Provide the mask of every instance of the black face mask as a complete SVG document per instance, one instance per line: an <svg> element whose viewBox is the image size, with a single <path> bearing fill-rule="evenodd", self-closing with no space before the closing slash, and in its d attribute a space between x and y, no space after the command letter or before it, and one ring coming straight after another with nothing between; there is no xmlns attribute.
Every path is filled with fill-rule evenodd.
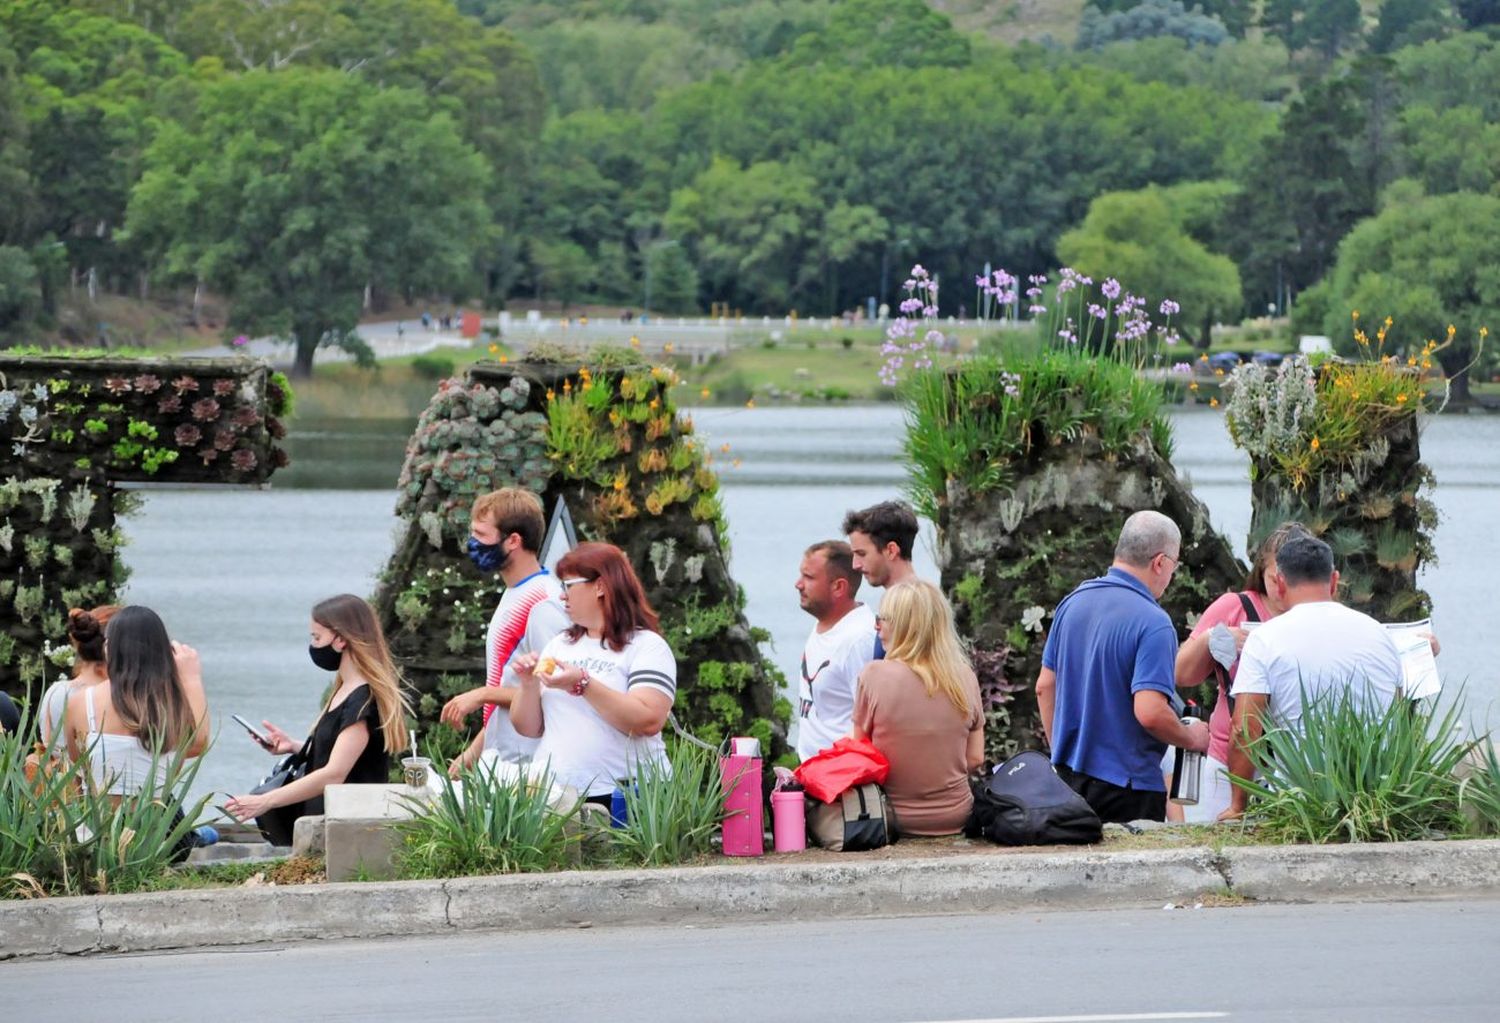
<svg viewBox="0 0 1500 1023"><path fill-rule="evenodd" d="M315 666L324 671L334 672L339 668L342 657L342 652L334 648L331 643L325 646L309 645L309 652L310 657Z"/></svg>
<svg viewBox="0 0 1500 1023"><path fill-rule="evenodd" d="M505 551L501 543L491 544L483 544L476 538L470 537L467 544L467 552L470 559L480 571L488 573L503 570L508 560L509 552Z"/></svg>

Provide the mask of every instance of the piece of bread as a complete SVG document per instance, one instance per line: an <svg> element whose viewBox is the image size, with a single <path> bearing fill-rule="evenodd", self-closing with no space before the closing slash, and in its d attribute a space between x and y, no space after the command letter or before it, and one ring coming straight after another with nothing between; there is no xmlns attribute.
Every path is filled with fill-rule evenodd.
<svg viewBox="0 0 1500 1023"><path fill-rule="evenodd" d="M552 676L558 668L558 664L556 660L549 656L540 658L534 671L538 674L548 677Z"/></svg>

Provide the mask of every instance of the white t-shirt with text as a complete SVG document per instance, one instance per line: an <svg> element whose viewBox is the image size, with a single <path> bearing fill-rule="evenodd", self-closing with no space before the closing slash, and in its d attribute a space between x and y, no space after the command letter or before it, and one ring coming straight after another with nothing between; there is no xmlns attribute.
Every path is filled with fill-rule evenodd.
<svg viewBox="0 0 1500 1023"><path fill-rule="evenodd" d="M607 721L583 698L568 691L544 687L542 693L543 733L533 754L533 763L546 765L556 780L574 787L585 796L609 795L618 779L630 777L638 763L668 764L662 735L627 736ZM676 699L676 661L666 641L659 634L641 629L634 634L621 652L610 650L601 641L585 635L574 643L564 632L548 643L541 654L561 663L586 668L592 679L591 685L605 686L623 693L642 685Z"/></svg>
<svg viewBox="0 0 1500 1023"><path fill-rule="evenodd" d="M1266 694L1273 722L1294 732L1300 732L1303 690L1310 697L1343 688L1348 688L1360 705L1374 714L1391 704L1402 682L1401 658L1388 630L1371 617L1332 600L1295 605L1250 633L1243 647L1231 694Z"/></svg>
<svg viewBox="0 0 1500 1023"><path fill-rule="evenodd" d="M830 628L820 633L814 625L805 644L799 669L797 755L804 761L850 733L858 674L875 656L875 617L865 604L858 604Z"/></svg>

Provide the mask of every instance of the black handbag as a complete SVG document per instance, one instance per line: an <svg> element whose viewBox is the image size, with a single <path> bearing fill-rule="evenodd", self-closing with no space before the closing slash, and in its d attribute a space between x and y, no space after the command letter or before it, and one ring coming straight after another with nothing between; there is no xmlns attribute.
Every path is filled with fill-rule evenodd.
<svg viewBox="0 0 1500 1023"><path fill-rule="evenodd" d="M304 802L298 802L270 809L254 820L264 839L273 846L290 847L293 841L293 829L296 820L303 815ZM283 761L257 786L250 791L254 795L264 794L282 787L303 777L308 772L311 741L310 737L298 752L290 755Z"/></svg>

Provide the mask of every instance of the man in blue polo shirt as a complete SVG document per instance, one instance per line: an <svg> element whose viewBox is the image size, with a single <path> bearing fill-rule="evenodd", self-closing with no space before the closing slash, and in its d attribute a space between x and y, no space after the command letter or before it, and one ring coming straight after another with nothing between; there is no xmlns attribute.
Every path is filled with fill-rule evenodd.
<svg viewBox="0 0 1500 1023"><path fill-rule="evenodd" d="M1180 552L1180 530L1170 519L1156 511L1140 511L1128 518L1118 539L1113 562L1106 576L1085 581L1058 605L1046 644L1036 690L1041 719L1056 771L1106 821L1165 820L1166 793L1160 766L1166 744L1206 752L1210 732L1203 721L1183 726L1170 700L1175 693L1176 630L1158 602L1173 576Z"/></svg>

